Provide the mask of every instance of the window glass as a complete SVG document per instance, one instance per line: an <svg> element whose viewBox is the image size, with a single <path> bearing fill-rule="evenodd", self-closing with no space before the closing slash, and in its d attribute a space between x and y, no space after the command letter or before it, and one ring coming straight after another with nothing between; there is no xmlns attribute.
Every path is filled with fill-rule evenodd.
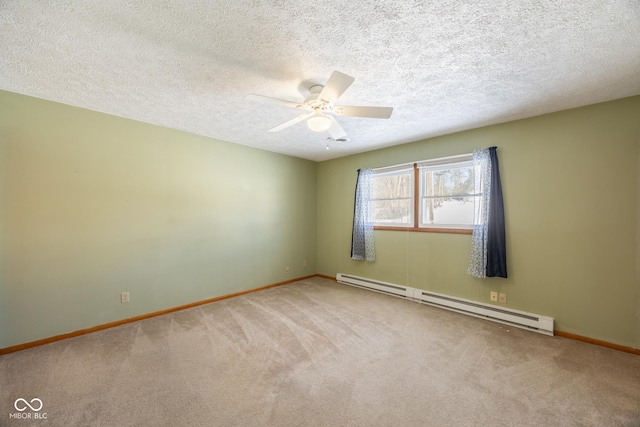
<svg viewBox="0 0 640 427"><path fill-rule="evenodd" d="M413 227L413 170L404 170L384 173L376 173L373 178L372 182L373 194L373 208L374 224L379 225Z"/></svg>
<svg viewBox="0 0 640 427"><path fill-rule="evenodd" d="M472 227L474 212L474 203L477 196L474 192L474 171L473 166L466 163L420 169L420 226L426 227L437 226Z"/></svg>

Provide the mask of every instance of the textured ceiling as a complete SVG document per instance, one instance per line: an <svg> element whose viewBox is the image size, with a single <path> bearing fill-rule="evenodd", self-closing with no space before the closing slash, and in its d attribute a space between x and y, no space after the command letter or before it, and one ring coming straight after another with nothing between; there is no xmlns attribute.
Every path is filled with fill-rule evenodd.
<svg viewBox="0 0 640 427"><path fill-rule="evenodd" d="M640 2L636 0L488 0L396 1L238 0L201 1L155 0L0 0L0 88L107 113L318 161L449 133L633 95L640 94ZM395 111L389 120L337 117L351 141L342 143L327 140L327 133L313 133L302 122L275 134L265 131L300 114L299 110L277 105L267 106L244 99L250 92L300 102L312 84L324 84L334 69L357 79L336 104L393 106Z"/></svg>

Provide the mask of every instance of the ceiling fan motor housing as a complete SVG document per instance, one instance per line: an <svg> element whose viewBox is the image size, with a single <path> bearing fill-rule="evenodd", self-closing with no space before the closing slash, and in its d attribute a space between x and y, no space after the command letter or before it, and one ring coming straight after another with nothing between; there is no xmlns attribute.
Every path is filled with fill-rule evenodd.
<svg viewBox="0 0 640 427"><path fill-rule="evenodd" d="M310 88L310 94L305 98L304 103L310 109L315 111L319 110L326 111L331 110L331 104L325 101L319 100L318 98L323 88L323 85L315 85Z"/></svg>

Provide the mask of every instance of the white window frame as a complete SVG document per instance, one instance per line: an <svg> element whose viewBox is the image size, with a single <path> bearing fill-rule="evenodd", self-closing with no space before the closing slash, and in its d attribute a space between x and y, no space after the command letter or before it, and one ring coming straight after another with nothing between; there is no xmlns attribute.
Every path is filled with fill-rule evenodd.
<svg viewBox="0 0 640 427"><path fill-rule="evenodd" d="M426 196L424 186L426 172L444 171L464 167L473 167L473 154L465 154L467 155L454 156L424 161L415 163L419 171L417 175L419 182L419 189L416 203L418 203L418 228L465 229L471 230L473 227L473 214L470 218L471 222L467 224L450 224L444 223L438 224L424 223L423 200L429 198L437 199L441 196ZM479 195L474 193L472 194L461 194L453 196L466 197L476 197Z"/></svg>
<svg viewBox="0 0 640 427"><path fill-rule="evenodd" d="M377 222L374 222L374 226L385 227L409 228L414 226L415 220L414 216L415 196L415 181L413 169L413 166L409 165L398 165L389 167L374 169L374 179L377 177L401 175L408 173L411 177L410 181L411 183L410 196L408 199L410 200L410 206L409 221L405 223ZM383 200L404 200L408 198L391 199L377 199L373 198L372 201Z"/></svg>

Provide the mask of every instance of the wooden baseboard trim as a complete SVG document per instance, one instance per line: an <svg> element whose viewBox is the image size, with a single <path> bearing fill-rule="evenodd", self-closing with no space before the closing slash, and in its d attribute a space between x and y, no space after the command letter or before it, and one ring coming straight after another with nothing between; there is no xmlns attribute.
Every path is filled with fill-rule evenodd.
<svg viewBox="0 0 640 427"><path fill-rule="evenodd" d="M557 337L558 336L579 341L608 348L637 355L640 355L640 349L624 346L600 340L571 333L563 331L555 330L554 333Z"/></svg>
<svg viewBox="0 0 640 427"><path fill-rule="evenodd" d="M0 356L3 355L71 338L123 325L194 307L230 298L255 292L315 277L320 277L330 280L337 281L336 277L320 274L314 274L267 285L260 287L224 295L158 311L111 322L80 330L13 346L0 349ZM620 345L563 331L555 330L554 335L583 342L637 355L640 355L640 349Z"/></svg>
<svg viewBox="0 0 640 427"><path fill-rule="evenodd" d="M267 289L318 276L314 274L284 281L260 287L224 295L183 305L169 308L149 313L107 323L84 329L72 332L17 345L12 346L0 349L0 356L11 353L59 341L70 338L76 337L130 323L194 307L226 299Z"/></svg>

